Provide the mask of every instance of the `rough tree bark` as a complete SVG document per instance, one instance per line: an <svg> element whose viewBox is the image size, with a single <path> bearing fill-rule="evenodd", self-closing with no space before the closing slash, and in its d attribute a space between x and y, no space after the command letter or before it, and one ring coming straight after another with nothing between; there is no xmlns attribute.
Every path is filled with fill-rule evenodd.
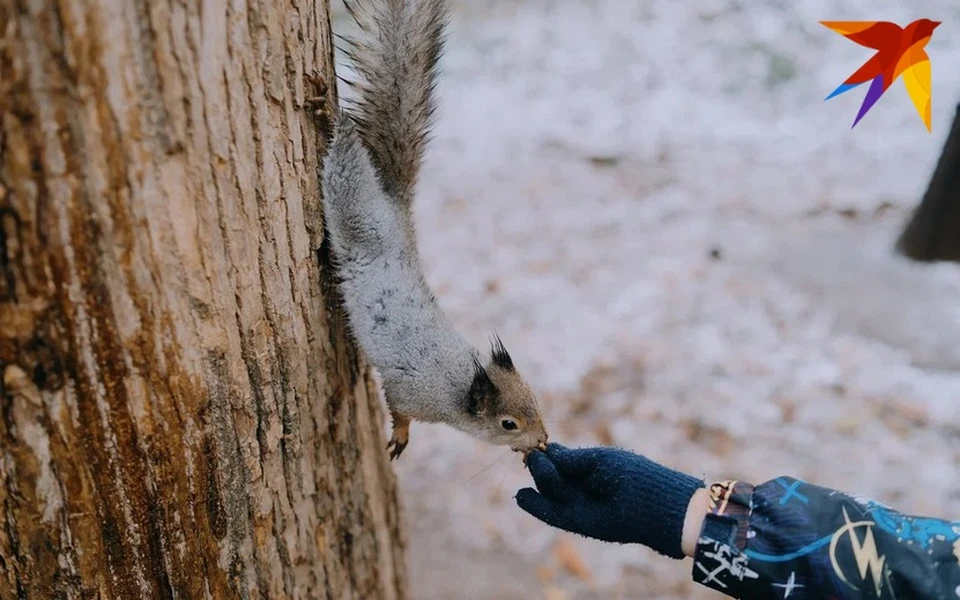
<svg viewBox="0 0 960 600"><path fill-rule="evenodd" d="M3 0L0 4L0 449L0 599L105 598L403 598L407 587L395 480L387 462L378 393L346 336L322 241L317 175L319 139L301 100L309 94L303 75L316 67L332 76L329 12L326 0Z"/></svg>

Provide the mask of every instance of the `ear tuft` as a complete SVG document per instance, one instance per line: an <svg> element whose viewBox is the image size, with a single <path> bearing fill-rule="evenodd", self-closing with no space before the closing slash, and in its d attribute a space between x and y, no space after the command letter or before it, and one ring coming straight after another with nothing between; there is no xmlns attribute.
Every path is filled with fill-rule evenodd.
<svg viewBox="0 0 960 600"><path fill-rule="evenodd" d="M513 372L515 369L513 362L503 343L498 335L494 334L494 339L491 345L492 362L496 365L502 368Z"/></svg>
<svg viewBox="0 0 960 600"><path fill-rule="evenodd" d="M476 357L474 363L475 370L473 380L468 395L468 410L470 414L475 416L486 412L498 391L483 366Z"/></svg>

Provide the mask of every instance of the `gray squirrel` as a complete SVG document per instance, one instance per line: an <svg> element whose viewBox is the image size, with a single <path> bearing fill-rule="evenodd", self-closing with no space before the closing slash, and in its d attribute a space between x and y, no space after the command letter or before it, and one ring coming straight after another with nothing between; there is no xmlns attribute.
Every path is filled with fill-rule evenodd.
<svg viewBox="0 0 960 600"><path fill-rule="evenodd" d="M358 0L345 5L365 35L363 39L343 39L360 81L352 83L359 96L346 110L338 110L333 117L333 132L322 174L324 217L351 334L381 378L394 429L388 447L391 459L398 458L409 442L411 420L446 424L494 445L505 445L522 452L545 446L548 437L534 392L519 373L500 338L495 335L487 357L466 341L443 312L422 274L411 206L434 111L434 88L448 14L444 0ZM325 82L313 76L319 96L307 100L320 122L327 123Z"/></svg>

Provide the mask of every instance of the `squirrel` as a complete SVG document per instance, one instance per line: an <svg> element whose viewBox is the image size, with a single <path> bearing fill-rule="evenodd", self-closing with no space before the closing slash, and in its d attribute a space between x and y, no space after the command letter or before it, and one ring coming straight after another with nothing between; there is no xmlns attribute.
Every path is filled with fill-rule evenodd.
<svg viewBox="0 0 960 600"><path fill-rule="evenodd" d="M358 0L345 5L367 39L339 38L348 44L346 52L362 81L346 82L358 91L358 98L332 116L325 110L327 84L316 74L310 77L319 95L306 101L328 134L332 120L332 134L321 175L324 219L350 333L380 375L392 422L392 436L387 446L391 460L398 458L408 444L411 421L443 423L494 445L505 445L524 454L545 446L548 438L535 393L521 375L500 338L494 333L489 352L484 354L465 340L441 309L422 272L416 240L412 203L435 108L434 95L438 61L443 49L448 10L444 0Z"/></svg>

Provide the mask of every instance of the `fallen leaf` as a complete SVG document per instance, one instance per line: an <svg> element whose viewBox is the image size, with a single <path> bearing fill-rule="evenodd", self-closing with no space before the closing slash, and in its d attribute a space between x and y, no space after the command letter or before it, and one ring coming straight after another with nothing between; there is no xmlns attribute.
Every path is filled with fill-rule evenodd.
<svg viewBox="0 0 960 600"><path fill-rule="evenodd" d="M845 435L853 435L858 431L861 425L861 420L854 416L844 416L836 419L834 422L834 430L838 433Z"/></svg>
<svg viewBox="0 0 960 600"><path fill-rule="evenodd" d="M544 600L567 600L568 598L567 594L560 589L554 586L550 586L544 590Z"/></svg>
<svg viewBox="0 0 960 600"><path fill-rule="evenodd" d="M541 565L537 570L537 576L539 580L543 583L548 583L554 579L554 573L552 568L546 565Z"/></svg>
<svg viewBox="0 0 960 600"><path fill-rule="evenodd" d="M571 574L586 582L592 581L592 574L577 551L572 543L567 539L564 538L557 541L555 548L555 553L558 561L563 568Z"/></svg>
<svg viewBox="0 0 960 600"><path fill-rule="evenodd" d="M595 434L600 444L608 446L613 445L614 441L612 433L608 424L606 423L601 423L595 429Z"/></svg>
<svg viewBox="0 0 960 600"><path fill-rule="evenodd" d="M784 423L794 423L796 416L796 406L794 403L785 401L779 404L781 411L781 421Z"/></svg>
<svg viewBox="0 0 960 600"><path fill-rule="evenodd" d="M685 419L679 423L689 441L705 448L715 455L723 457L728 455L731 450L736 446L736 440L724 429L704 423L699 418Z"/></svg>

